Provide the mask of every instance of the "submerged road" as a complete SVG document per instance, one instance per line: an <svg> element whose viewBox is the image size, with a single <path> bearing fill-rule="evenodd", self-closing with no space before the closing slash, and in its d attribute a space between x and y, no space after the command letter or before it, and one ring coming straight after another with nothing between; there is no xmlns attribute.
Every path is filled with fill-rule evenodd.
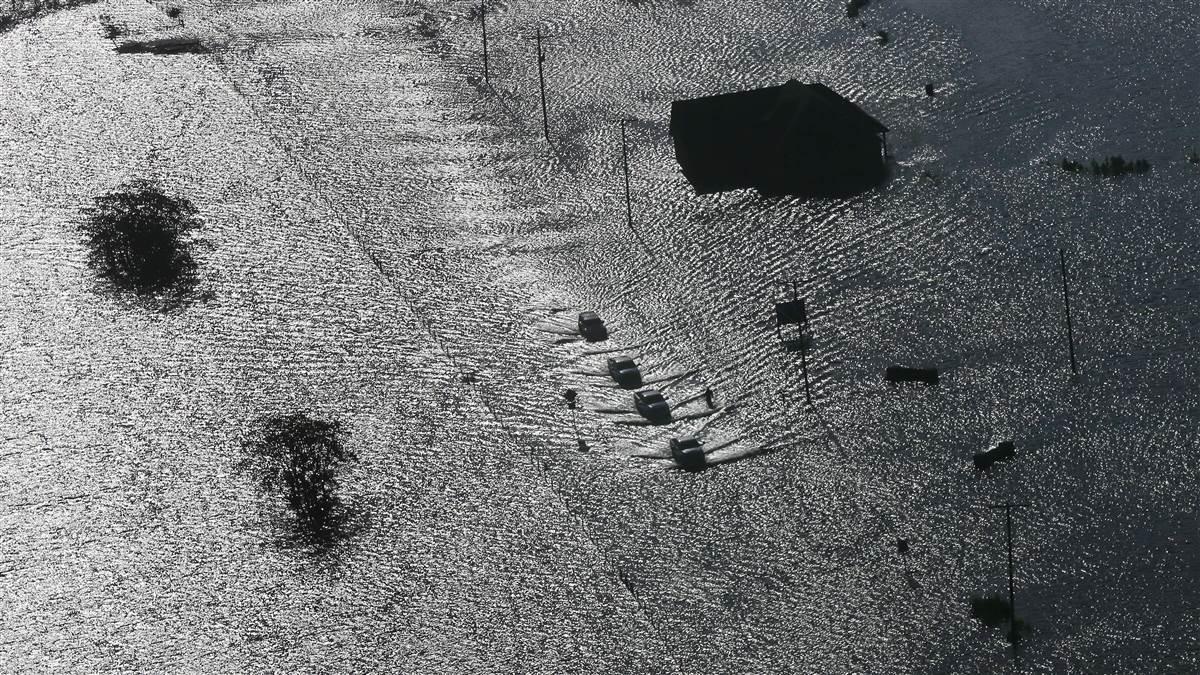
<svg viewBox="0 0 1200 675"><path fill-rule="evenodd" d="M5 660L25 670L262 670L462 672L999 672L1011 662L1001 634L970 619L968 597L1006 590L1003 523L987 505L1009 499L1034 503L1017 516L1017 609L1033 627L1016 670L1193 668L1194 592L1164 580L1193 578L1195 401L1186 389L1194 374L1194 178L1181 155L1197 113L1169 94L1195 75L1151 66L1184 48L1186 25L1138 23L1162 50L1119 49L1121 13L1066 14L1041 2L1011 3L1021 25L1039 25L1007 49L943 3L875 3L854 24L835 3L745 2L495 3L489 19L494 90L480 88L474 3L185 3L185 24L222 47L209 56L119 57L95 33L99 13L156 35L170 24L152 5L115 2L52 17L0 37L4 130L1 142L5 335L3 402L6 597ZM673 164L666 114L671 99L776 83L793 76L825 81L893 128L894 178L882 190L845 201L762 200L749 193L695 198ZM197 202L210 225L204 268L212 300L159 318L93 294L71 223L81 204L125 179L153 176ZM324 557L285 546L285 514L234 468L241 436L258 416L295 408L344 420L359 458L342 487L359 512L359 531ZM694 373L667 391L682 400L713 386L727 412L665 428L620 426L587 407L623 407L628 395L580 372L603 369L603 358L542 329L580 309L598 309L610 323L613 347L634 345L651 374ZM768 310L796 278L812 309L814 406L805 406L798 362L779 348ZM635 457L696 429L747 454L762 444L782 449L690 475ZM1151 159L1153 176L1104 183L1057 172L1057 159L1118 153ZM1069 378L1061 326L1056 248L1071 254L1082 376ZM531 34L545 29L552 143L543 142ZM881 381L892 362L940 366L937 389L890 388ZM629 118L636 233L625 224L618 119ZM1011 437L1019 458L982 479L970 470L970 455ZM582 454L559 392L579 390ZM895 553L896 537L912 542L907 559Z"/></svg>

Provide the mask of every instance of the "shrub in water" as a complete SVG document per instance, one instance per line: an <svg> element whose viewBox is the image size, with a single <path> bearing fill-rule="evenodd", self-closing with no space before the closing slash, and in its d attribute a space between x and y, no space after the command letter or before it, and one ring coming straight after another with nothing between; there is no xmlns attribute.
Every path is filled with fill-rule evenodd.
<svg viewBox="0 0 1200 675"><path fill-rule="evenodd" d="M846 7L846 15L851 18L857 17L861 9L869 4L869 0L848 0Z"/></svg>
<svg viewBox="0 0 1200 675"><path fill-rule="evenodd" d="M154 183L147 181L134 181L113 192L96 198L92 206L84 210L84 219L80 228L87 238L90 249L90 265L103 278L118 288L131 291L143 297L167 294L179 298L194 286L196 267L191 251L194 241L191 234L201 226L195 207L186 199L168 196Z"/></svg>
<svg viewBox="0 0 1200 675"><path fill-rule="evenodd" d="M337 470L342 462L355 459L353 454L344 448L340 423L317 420L301 414L272 417L264 421L260 432L250 445L251 454L242 465L257 470L266 489L280 492L293 515L302 534L321 540L330 538L338 532L343 519L343 508L337 493Z"/></svg>

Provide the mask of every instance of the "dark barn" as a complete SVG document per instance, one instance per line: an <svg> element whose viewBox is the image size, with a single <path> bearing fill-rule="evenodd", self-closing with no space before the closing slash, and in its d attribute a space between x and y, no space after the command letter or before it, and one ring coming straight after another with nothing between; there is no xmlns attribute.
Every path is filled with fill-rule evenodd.
<svg viewBox="0 0 1200 675"><path fill-rule="evenodd" d="M857 193L878 184L885 176L886 127L858 107L821 83L803 84L793 79L780 86L673 102L670 127L677 159L683 172L699 194L754 188L767 195L831 196Z"/></svg>

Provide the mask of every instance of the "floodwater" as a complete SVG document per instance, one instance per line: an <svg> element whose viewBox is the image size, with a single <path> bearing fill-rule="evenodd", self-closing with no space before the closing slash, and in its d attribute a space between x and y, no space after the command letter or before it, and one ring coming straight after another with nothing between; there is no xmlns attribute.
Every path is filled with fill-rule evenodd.
<svg viewBox="0 0 1200 675"><path fill-rule="evenodd" d="M29 21L0 36L0 440L0 662L6 672L819 673L1186 672L1200 670L1197 522L1197 262L1198 168L1185 155L1200 144L1195 1L876 0L853 22L826 0L511 0L489 3L490 86L483 85L475 2L183 2L183 28L150 3L111 0ZM751 192L695 197L674 163L667 126L670 100L783 82L788 77L827 82L888 125L893 177L880 189L846 200L760 199ZM195 202L206 221L200 300L163 315L98 291L73 223L90 199L132 178L153 178ZM352 533L324 552L293 544L280 502L237 469L242 440L261 416L298 410L344 423L358 460L343 472L342 495L354 512ZM677 404L714 389L717 413L691 399L667 427L629 425L630 394L607 386L600 349L630 350ZM970 616L970 596L1007 593L1003 500L1029 504L1014 511L1016 611L1032 628L1018 651ZM207 55L117 55L99 32L102 14L141 36L194 32L216 47ZM798 354L782 351L769 312L795 282L810 307L809 404ZM670 437L697 431L729 461L692 475L658 458ZM1150 160L1151 174L1104 180L1060 172L1058 161L1113 155ZM561 331L581 309L599 310L612 332L603 346L565 340ZM940 367L938 388L888 387L881 373L891 363ZM1066 251L1080 374L1070 374L1057 249ZM978 476L971 454L1012 438L1018 459ZM542 138L534 33L543 30L550 142ZM633 228L625 220L620 120L628 119ZM579 409L567 410L560 393L579 390Z"/></svg>

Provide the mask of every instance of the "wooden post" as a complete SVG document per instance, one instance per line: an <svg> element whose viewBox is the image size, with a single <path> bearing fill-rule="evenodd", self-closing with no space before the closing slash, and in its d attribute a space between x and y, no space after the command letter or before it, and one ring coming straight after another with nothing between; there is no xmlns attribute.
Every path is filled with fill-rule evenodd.
<svg viewBox="0 0 1200 675"><path fill-rule="evenodd" d="M482 34L483 60L484 82L490 86L490 80L488 54L488 44L486 22L486 0L480 0L480 15Z"/></svg>
<svg viewBox="0 0 1200 675"><path fill-rule="evenodd" d="M812 404L811 391L807 365L805 337L802 331L801 336L802 368L804 380L806 398L806 402L810 405Z"/></svg>
<svg viewBox="0 0 1200 675"><path fill-rule="evenodd" d="M1067 273L1064 250L1059 248L1060 262L1063 286L1063 291L1069 347L1069 351L1071 367L1074 374L1078 374L1073 335L1073 326L1069 300Z"/></svg>
<svg viewBox="0 0 1200 675"><path fill-rule="evenodd" d="M1010 618L1008 640L1015 645L1020 639L1015 626L1014 560L1012 542L1013 538L1012 531L1012 518L1011 513L1013 508L1028 506L1028 504L1014 504L1010 502L992 505L991 508L1004 508L1006 512L1006 530L1008 565L1008 579L1010 610Z"/></svg>
<svg viewBox="0 0 1200 675"><path fill-rule="evenodd" d="M628 121L621 119L622 152L624 171L624 178L625 196L627 216L627 222L630 229L634 229L632 214L629 159L628 154L626 125Z"/></svg>
<svg viewBox="0 0 1200 675"><path fill-rule="evenodd" d="M544 136L548 142L550 140L548 122L548 118L543 64L545 59L542 44L543 37L539 26L536 34L538 69L542 111Z"/></svg>

